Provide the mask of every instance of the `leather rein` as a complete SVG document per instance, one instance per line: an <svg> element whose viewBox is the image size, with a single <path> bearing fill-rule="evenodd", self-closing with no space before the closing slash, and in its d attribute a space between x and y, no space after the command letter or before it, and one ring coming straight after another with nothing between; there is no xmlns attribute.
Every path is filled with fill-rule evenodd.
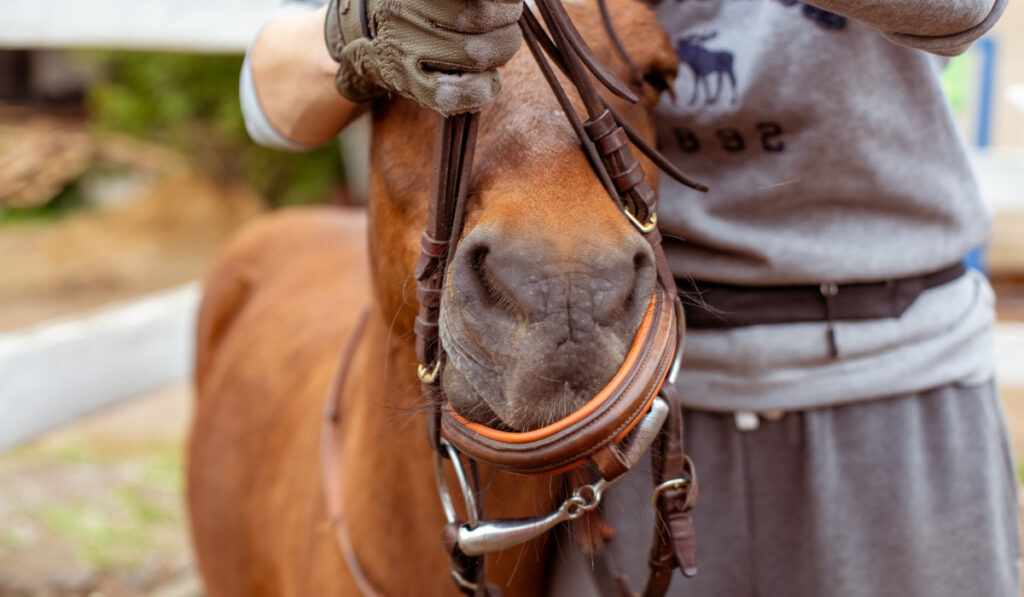
<svg viewBox="0 0 1024 597"><path fill-rule="evenodd" d="M518 21L525 41L579 139L590 164L609 195L653 249L658 284L624 363L608 385L582 408L546 427L526 432L499 430L465 420L448 405L440 381L445 361L438 324L446 270L462 232L479 120L478 112L440 118L435 149L435 164L426 226L421 239L421 256L415 272L420 309L415 324L418 371L422 393L429 408L426 432L434 453L436 483L447 523L441 536L452 565L451 576L462 595L495 597L501 593L485 581L484 555L525 543L567 521L576 520L586 514L597 515L603 491L630 470L650 447L652 455L656 525L643 597L659 597L666 594L674 567L690 577L697 572L691 511L698 493L695 468L683 451L683 419L673 386L681 355L685 326L674 280L665 258L657 225L656 198L630 148L634 146L667 173L689 187L703 191L707 188L686 178L607 105L590 79L591 73L607 90L632 103L639 98L596 59L558 0L534 0L544 26L528 5ZM477 462L520 474L552 474L589 464L591 481L575 487L555 512L534 518L486 520L477 475ZM362 322L350 338L326 409L321 460L325 499L347 564L363 594L378 595L364 575L344 525L340 486L341 468L339 416L341 389L363 326ZM443 471L446 459L454 469L468 520L459 520ZM613 28L605 0L598 0L606 30L624 61L639 75ZM577 115L551 64L569 79L585 106L586 120ZM612 573L618 596L633 597L622 576Z"/></svg>

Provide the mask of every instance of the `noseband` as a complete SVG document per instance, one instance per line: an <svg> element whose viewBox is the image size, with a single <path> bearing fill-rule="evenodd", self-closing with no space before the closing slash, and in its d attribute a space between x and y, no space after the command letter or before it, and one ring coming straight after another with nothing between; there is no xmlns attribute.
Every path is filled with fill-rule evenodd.
<svg viewBox="0 0 1024 597"><path fill-rule="evenodd" d="M673 277L664 254L657 225L656 198L631 150L633 145L669 175L695 190L707 189L684 176L608 106L590 79L591 75L612 93L634 104L638 97L595 58L558 0L534 0L544 26L526 5L519 23L525 41L572 126L591 165L612 200L652 247L657 274L656 288L624 363L608 385L576 412L543 428L525 432L509 432L465 420L449 406L440 382L446 359L439 338L439 316L446 271L461 235L469 190L479 113L442 117L438 128L433 179L426 227L421 238L421 255L415 271L420 309L415 323L418 375L425 400L430 407L427 428L435 459L435 476L447 523L442 536L452 564L452 576L462 595L498 596L496 588L484 582L484 555L532 540L561 523L597 510L604 490L619 479L651 448L655 489L653 501L658 513L644 597L664 596L676 566L687 576L697 573L691 512L698 492L693 464L683 452L682 411L672 386L682 353L684 320ZM485 520L476 472L477 462L519 474L546 474L567 471L589 463L592 481L579 484L553 513L530 519ZM446 459L455 470L468 520L459 520L443 473ZM598 0L606 30L638 81L640 77L611 24L605 0ZM555 67L570 80L585 107L586 120L577 115L566 91L559 83ZM347 537L339 531L349 565L357 579L362 576ZM341 512L331 495L333 483L325 479L332 516ZM620 576L617 583L621 595L632 597ZM335 422L329 420L326 438L333 438Z"/></svg>

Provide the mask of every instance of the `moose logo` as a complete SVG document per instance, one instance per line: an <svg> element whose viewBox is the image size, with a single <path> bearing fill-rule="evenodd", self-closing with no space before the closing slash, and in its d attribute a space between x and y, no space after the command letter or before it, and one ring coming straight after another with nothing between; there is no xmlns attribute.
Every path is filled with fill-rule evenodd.
<svg viewBox="0 0 1024 597"><path fill-rule="evenodd" d="M681 62L687 65L694 72L693 91L689 102L691 106L697 102L702 89L705 101L708 105L717 103L727 78L731 88L731 103L735 103L737 99L737 93L735 76L733 70L733 53L726 51L712 51L705 48L704 43L714 38L718 32L712 32L705 34L697 34L681 37L676 41L675 50ZM717 78L717 84L712 94L710 78Z"/></svg>

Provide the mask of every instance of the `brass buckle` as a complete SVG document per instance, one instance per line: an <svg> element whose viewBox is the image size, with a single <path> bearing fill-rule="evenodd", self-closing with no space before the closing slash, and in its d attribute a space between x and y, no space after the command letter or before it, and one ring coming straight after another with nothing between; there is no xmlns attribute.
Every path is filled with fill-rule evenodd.
<svg viewBox="0 0 1024 597"><path fill-rule="evenodd" d="M650 216L649 221L645 224L641 223L628 209L624 208L623 211L626 216L642 233L646 234L654 230L657 225L657 216L653 211Z"/></svg>
<svg viewBox="0 0 1024 597"><path fill-rule="evenodd" d="M689 455L683 455L684 461L684 476L671 479L665 481L654 488L652 499L652 505L657 508L659 500L665 492L677 490L683 491L684 503L677 508L684 512L690 511L696 503L698 490L698 485L696 471L692 461Z"/></svg>
<svg viewBox="0 0 1024 597"><path fill-rule="evenodd" d="M652 499L652 505L657 507L657 503L663 492L673 490L681 489L685 491L688 491L691 485L689 480L679 478L675 478L664 482L654 488Z"/></svg>
<svg viewBox="0 0 1024 597"><path fill-rule="evenodd" d="M422 383L429 385L433 385L436 383L438 374L440 369L440 358L435 363L432 368L428 369L425 365L419 363L417 370L417 376Z"/></svg>

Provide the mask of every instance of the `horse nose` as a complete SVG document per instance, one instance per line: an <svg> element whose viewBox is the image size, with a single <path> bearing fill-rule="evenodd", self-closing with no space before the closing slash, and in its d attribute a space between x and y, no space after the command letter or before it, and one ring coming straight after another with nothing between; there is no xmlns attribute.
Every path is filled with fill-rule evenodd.
<svg viewBox="0 0 1024 597"><path fill-rule="evenodd" d="M638 322L647 306L656 282L653 253L648 243L638 235L630 235L626 241L605 242L594 238L579 238L572 242L554 242L550 239L522 237L512 238L498 228L478 226L463 239L453 264L454 289L463 307L485 311L492 317L514 318L527 325L544 324L563 331L567 340L581 341L591 333L626 322Z"/></svg>

